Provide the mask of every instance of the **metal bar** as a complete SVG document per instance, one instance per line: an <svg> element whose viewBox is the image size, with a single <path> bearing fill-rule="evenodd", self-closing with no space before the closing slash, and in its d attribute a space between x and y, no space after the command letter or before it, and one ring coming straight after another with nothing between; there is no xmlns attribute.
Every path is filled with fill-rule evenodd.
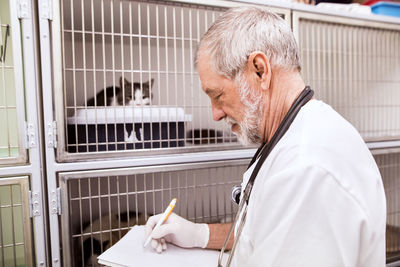
<svg viewBox="0 0 400 267"><path fill-rule="evenodd" d="M3 237L3 224L2 226L3 222L2 213L2 208L0 208L0 233L1 233L0 237L0 241L1 257L2 266L4 267L5 266L4 253L4 249L5 247Z"/></svg>
<svg viewBox="0 0 400 267"><path fill-rule="evenodd" d="M132 14L132 3L130 0L129 5L129 34L130 54L130 66L131 72L130 79L131 77L131 82L134 83L133 68L134 70L133 64L134 60L133 53L133 46L132 37L134 36L133 32L132 21L133 21ZM131 135L135 135L132 137L135 137L136 136L135 127L136 124L134 119L132 125L132 130ZM134 101L134 86L132 86L131 91L132 98ZM134 109L131 109L131 113L133 119L134 117ZM135 142L133 142L132 145L133 147L131 148L135 149ZM132 139L135 141L135 138Z"/></svg>
<svg viewBox="0 0 400 267"><path fill-rule="evenodd" d="M138 175L134 174L134 181L135 189L136 193L138 191L137 176ZM135 196L135 208L137 212L138 210L138 194L133 195ZM136 211L136 221L140 220L138 218L138 214Z"/></svg>
<svg viewBox="0 0 400 267"><path fill-rule="evenodd" d="M151 32L150 25L150 8L149 4L146 5L147 9L147 35L148 33L147 42L147 50L148 56L147 60L148 64L148 73L149 93L149 105L152 105L152 92L151 73L151 51L150 32ZM150 141L150 148L153 148L153 143L151 140L154 140L153 135L153 118L152 109L150 109L150 133L149 131ZM143 127L143 131L144 133L144 129ZM143 103L142 106L144 105Z"/></svg>
<svg viewBox="0 0 400 267"><path fill-rule="evenodd" d="M209 139L211 139L210 135L211 137L210 131L210 127L207 127L207 144L211 144L211 140ZM209 107L207 110L208 118L213 118L212 111L213 110ZM211 22L212 24L215 20L215 12L211 11L210 14L211 12ZM206 29L210 28L209 27L209 26L206 22ZM200 141L200 145L202 141L202 139L201 138ZM217 135L216 132L215 135Z"/></svg>
<svg viewBox="0 0 400 267"><path fill-rule="evenodd" d="M158 38L166 40L171 40L175 39L173 37L165 36L159 36L152 34L143 34L143 33L140 35L135 33L129 34L131 33L118 33L116 32L112 33L108 32L104 32L105 37L106 36L123 37L133 37L140 38L138 37L154 39ZM102 33L101 31L91 30L85 30L84 32L88 34L101 35ZM186 37L179 37L177 36L176 40L183 41L181 40L188 41L196 41L195 39L191 39ZM75 28L74 33L80 34L84 31ZM64 29L63 32L67 33L71 33L73 31L68 29Z"/></svg>
<svg viewBox="0 0 400 267"><path fill-rule="evenodd" d="M61 2L60 7L60 21L62 40L60 43L61 49L62 61L62 68L63 78L61 84L62 82L62 91L64 96L63 101L63 107L65 108L69 108L68 104L67 103L67 78L66 80L67 74L66 76L67 71L73 72L75 70L72 68L67 68L66 63L66 55L65 57L66 49L65 44L66 34L67 30L65 29L64 20L64 2L67 2L65 1L59 1ZM68 109L66 109L64 113L64 127L67 131L68 133L68 124L67 120L68 114ZM70 142L69 141L71 137L67 133L66 138L66 149L68 152ZM70 32L72 37L73 33L70 29L69 34ZM76 124L74 126L76 129ZM76 145L75 148L77 149Z"/></svg>
<svg viewBox="0 0 400 267"><path fill-rule="evenodd" d="M194 67L194 62L192 62L192 57L190 61L191 62L190 66L190 70L189 75L190 73L190 84L193 85L193 86L190 86L191 91L190 92L191 99L191 103L189 104L191 112L191 114L194 114ZM192 9L189 9L189 40L190 38L189 45L189 53L193 58L193 40L192 42L193 36L193 29L192 20L193 22L192 15ZM194 145L194 124L190 121L192 136L191 141ZM185 134L185 144L186 142L186 136ZM185 123L185 127L187 125L186 121ZM197 15L199 11L200 10L197 10Z"/></svg>
<svg viewBox="0 0 400 267"><path fill-rule="evenodd" d="M168 49L169 47L168 40L165 40L165 64L166 74L169 70L169 53ZM168 36L168 23L167 8L168 7L164 6L164 27L165 35ZM170 124L167 120L167 126L166 124L167 130L167 137L168 143L167 147L169 147L170 133ZM170 91L169 84L169 75L167 74L166 77L166 91L168 92ZM168 106L170 105L169 101L169 97L167 97L166 105ZM168 119L170 117L169 113L169 109L167 115ZM160 120L160 129L162 128L162 124ZM161 133L160 135L160 140L161 138Z"/></svg>
<svg viewBox="0 0 400 267"><path fill-rule="evenodd" d="M94 255L93 248L94 248L93 239L93 216L92 199L93 199L92 196L91 182L91 178L88 178L88 185L89 209L89 214L90 230L91 248L91 254ZM101 212L99 212L99 217L101 216ZM100 190L98 193L100 197ZM86 264L85 262L84 264Z"/></svg>
<svg viewBox="0 0 400 267"><path fill-rule="evenodd" d="M159 5L156 5L156 41L157 61L157 72L156 70L157 75L158 95L159 103L161 103L161 77L160 72L161 74L160 61L160 37L159 13ZM159 123L159 130L158 135L159 133L160 148L161 146L161 141L162 137L161 120ZM161 111L159 111L159 115L161 115ZM166 40L165 38L165 42L167 42ZM166 33L165 36L167 35Z"/></svg>
<svg viewBox="0 0 400 267"><path fill-rule="evenodd" d="M144 197L144 209L146 212L146 214L148 210L147 206L148 208L147 201L147 196L146 191L147 193L146 180L146 174L143 174L143 186L144 190L143 188L144 195L143 193Z"/></svg>
<svg viewBox="0 0 400 267"><path fill-rule="evenodd" d="M185 187L186 191L185 198L185 203L184 201L186 209L186 211L185 209L186 215L185 217L188 218L189 214L189 195L190 193L188 183L188 170L185 170L185 179L186 177L185 181L186 183ZM164 188L162 185L161 188ZM164 203L163 200L162 203Z"/></svg>
<svg viewBox="0 0 400 267"><path fill-rule="evenodd" d="M79 212L79 221L80 233L83 233L83 227L82 205L82 200L81 183L81 179L79 179L78 182L78 194ZM84 261L83 244L83 239L81 236L80 241L82 250L81 257L82 263L86 262Z"/></svg>
<svg viewBox="0 0 400 267"><path fill-rule="evenodd" d="M113 77L112 75L113 89L113 97L114 97L113 101L117 104L116 86L115 77L115 43L114 26L114 1L110 1L110 10L111 18L110 16L111 24L111 61L113 72L112 71ZM117 133L116 112L114 109L114 123L113 121L114 127L114 141L111 143L114 143L115 149L116 151L117 149L118 144L117 143L118 139L117 138ZM108 127L108 124L105 126ZM110 236L110 240L112 239ZM119 89L122 90L122 88ZM111 215L110 218L111 220Z"/></svg>
<svg viewBox="0 0 400 267"><path fill-rule="evenodd" d="M102 42L102 51L103 67L104 69L106 65L105 40L105 31L104 12L104 0L101 0L101 16ZM109 133L108 132L108 118L107 114L108 112L106 108L105 110L105 126L104 124L105 130L105 141L106 145L105 146L107 152L109 147L108 142L109 138L108 137ZM105 91L107 87L107 78L105 70L103 73L103 87ZM106 107L107 105L106 99L104 99L104 106Z"/></svg>
<svg viewBox="0 0 400 267"><path fill-rule="evenodd" d="M71 6L70 10L71 20L71 37L72 65L72 70L73 68L72 75L72 79L73 87L72 85L73 91L73 106L74 114L77 114L77 106L76 85L76 69L75 71L76 66L75 45L75 31L74 33L75 28L75 24L74 19L75 21L74 12L74 7L73 0L70 0L70 4ZM75 140L79 140L78 133L78 126L76 122L75 123ZM79 149L78 142L76 142L76 152ZM65 114L68 114L67 110L66 110Z"/></svg>
<svg viewBox="0 0 400 267"><path fill-rule="evenodd" d="M123 36L124 30L123 25L123 12L122 3L124 2L120 2L119 5L120 13L119 18L120 16L120 29L121 33L120 40L121 44L120 48L121 52L121 67L122 71L121 75L122 82L120 90L122 91L123 97L123 106L129 105L130 104L125 102L125 74L124 53L124 41ZM126 123L126 111L127 110L123 109L123 127L124 135L124 137L126 132L127 134ZM123 144L124 150L127 150L127 140L124 139ZM116 137L116 141L118 141L117 136ZM116 150L118 149L116 146ZM132 79L131 82L133 83Z"/></svg>
<svg viewBox="0 0 400 267"><path fill-rule="evenodd" d="M83 57L82 55L83 65L83 82L84 104L85 109L87 112L87 104L86 100L88 99L87 96L87 79L86 75L87 71L86 66L86 44L85 19L84 10L85 12L84 4L84 0L81 0L81 11L82 19L81 17L82 23L81 21L82 33L82 51ZM85 117L86 121L85 126L86 146L86 150L89 151L89 140L88 125L87 120L88 122L88 116L86 111L85 113Z"/></svg>
<svg viewBox="0 0 400 267"><path fill-rule="evenodd" d="M119 176L116 177L117 189L117 203L118 219L118 228L121 229L121 215L120 198L120 193L119 180ZM119 240L122 236L121 235L121 231L119 229ZM127 212L127 217L129 217L129 212ZM111 230L113 228L112 224L111 226ZM116 240L112 241L115 242L115 241Z"/></svg>
<svg viewBox="0 0 400 267"><path fill-rule="evenodd" d="M128 175L126 175L125 178L126 184L125 182L126 190L125 194L126 198L126 202L128 215L127 218L128 222L127 224L129 228L131 226L130 222L130 218L129 213L130 213L129 196L128 192L129 190L129 182ZM135 215L137 216L138 211L136 209L136 213ZM136 222L137 224L137 221Z"/></svg>
<svg viewBox="0 0 400 267"><path fill-rule="evenodd" d="M99 212L100 230L100 237L101 251L103 251L103 224L102 220L103 214L102 210L103 211L101 199L101 189L100 184L101 186L100 177L97 177L97 181L99 197L98 199L99 207Z"/></svg>
<svg viewBox="0 0 400 267"><path fill-rule="evenodd" d="M14 265L15 267L17 266L16 257L15 242L16 244L15 235L15 230L14 213L14 209L12 206L10 210L11 212L11 224L13 229L12 230L12 243L14 248L13 249L13 253ZM12 185L9 185L10 195L10 202L13 207L14 202L13 199Z"/></svg>
<svg viewBox="0 0 400 267"><path fill-rule="evenodd" d="M109 239L111 243L112 241L112 230L111 232L112 227L111 214L112 216L111 209L111 197L110 180L110 176L107 176L107 187L108 197L107 195L108 203L108 209L109 225L109 229L106 230L109 230Z"/></svg>
<svg viewBox="0 0 400 267"><path fill-rule="evenodd" d="M97 97L96 99L97 91L97 81L96 72L97 68L96 63L96 53L95 38L94 29L95 31L94 16L95 16L94 9L94 5L93 0L91 0L91 24L93 32L92 35L92 58L93 70L91 70L93 73L93 89L94 107L96 110L97 102ZM95 112L95 133L96 151L99 151L98 130L98 121L97 112Z"/></svg>
<svg viewBox="0 0 400 267"><path fill-rule="evenodd" d="M141 26L142 28L141 21L142 21L141 16L141 5L139 1L138 6L138 32L139 38L138 37L139 62L139 75L140 89L143 96L143 89L142 85L143 83L143 79L142 75L143 69L142 49L142 31ZM144 141L144 136L141 137L142 148L146 147L145 146ZM144 132L144 123L142 119L141 126L141 128ZM143 119L143 108L142 106L141 112L141 116Z"/></svg>
<svg viewBox="0 0 400 267"><path fill-rule="evenodd" d="M156 190L155 189L155 184L154 173L152 173L152 193L153 191L152 198L152 205L153 203L152 208L153 214L156 214L156 209L155 205L156 201L155 194ZM180 199L179 197L178 195L178 199Z"/></svg>

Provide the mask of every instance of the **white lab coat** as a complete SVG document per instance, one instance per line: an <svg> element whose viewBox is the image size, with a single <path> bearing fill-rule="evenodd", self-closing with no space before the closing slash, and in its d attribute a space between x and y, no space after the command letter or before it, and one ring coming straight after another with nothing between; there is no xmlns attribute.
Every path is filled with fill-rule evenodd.
<svg viewBox="0 0 400 267"><path fill-rule="evenodd" d="M383 185L379 171L370 152L357 131L344 119L329 106L320 101L311 100L300 111L287 132L276 146L264 163L256 179L249 203L246 222L238 243L233 260L233 266L240 267L260 266L267 267L385 267L385 243L386 203ZM255 164L243 176L242 189L246 185Z"/></svg>

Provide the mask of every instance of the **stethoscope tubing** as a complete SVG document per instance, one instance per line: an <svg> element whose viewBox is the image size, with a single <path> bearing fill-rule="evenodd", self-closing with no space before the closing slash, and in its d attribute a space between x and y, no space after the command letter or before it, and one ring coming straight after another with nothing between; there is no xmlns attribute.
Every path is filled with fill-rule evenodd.
<svg viewBox="0 0 400 267"><path fill-rule="evenodd" d="M240 216L241 216L239 225L237 231L237 235L234 241L230 254L227 261L226 267L229 267L234 255L235 249L245 223L246 219L248 203L255 180L261 167L268 156L275 146L287 131L300 110L313 96L314 92L308 85L304 89L295 101L280 124L276 132L269 142L261 145L253 157L248 167L252 166L259 157L259 159L246 185L242 198L238 197L236 191L235 198L232 191L232 198L240 200L238 210L221 250L218 260L218 267L222 267L222 263L224 252L231 236L236 226L236 222L238 221ZM235 190L238 190L238 187L234 187Z"/></svg>

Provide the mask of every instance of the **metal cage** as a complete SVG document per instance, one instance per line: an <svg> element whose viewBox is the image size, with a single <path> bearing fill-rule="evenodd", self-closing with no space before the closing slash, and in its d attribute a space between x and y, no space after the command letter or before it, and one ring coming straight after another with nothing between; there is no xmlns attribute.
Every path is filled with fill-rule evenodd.
<svg viewBox="0 0 400 267"><path fill-rule="evenodd" d="M10 4L8 0L2 1L0 11L0 119L1 123L0 132L0 165L7 165L26 162L26 156L24 132L25 132L24 107L23 98L16 97L23 94L23 85L20 78L22 75L21 39L19 35L18 22L12 19L10 13Z"/></svg>
<svg viewBox="0 0 400 267"><path fill-rule="evenodd" d="M178 197L178 202L175 212L181 216L195 222L215 223L232 221L236 208L229 198L231 188L241 182L241 175L245 170L249 160L229 161L135 168L73 173L63 173L59 175L61 201L62 205L62 218L61 223L63 247L63 266L88 266L92 265L91 259L119 240L131 227L137 224L144 224L150 215L161 213L174 197Z"/></svg>
<svg viewBox="0 0 400 267"><path fill-rule="evenodd" d="M293 29L299 44L302 66L302 73L304 80L316 91L316 97L329 104L356 127L366 141L376 141L400 139L400 122L398 118L400 113L400 50L400 26L396 24L384 23L301 12L293 12Z"/></svg>
<svg viewBox="0 0 400 267"><path fill-rule="evenodd" d="M145 2L118 0L65 0L60 2L60 14L62 81L58 81L63 98L56 101L57 114L59 160L66 161L111 156L160 154L240 148L236 138L224 124L213 122L208 97L202 92L200 82L194 67L193 58L198 42L207 29L225 8L240 4L220 1L221 6L188 4L176 2ZM290 10L272 8L290 23ZM148 96L148 103L141 102L141 95Z"/></svg>
<svg viewBox="0 0 400 267"><path fill-rule="evenodd" d="M33 255L31 225L28 195L29 187L29 178L25 176L26 177L18 177L0 178L0 266L33 266Z"/></svg>
<svg viewBox="0 0 400 267"><path fill-rule="evenodd" d="M396 261L400 261L400 152L376 154L374 156L381 173L385 190L387 202L387 218L386 241L386 253L388 262Z"/></svg>

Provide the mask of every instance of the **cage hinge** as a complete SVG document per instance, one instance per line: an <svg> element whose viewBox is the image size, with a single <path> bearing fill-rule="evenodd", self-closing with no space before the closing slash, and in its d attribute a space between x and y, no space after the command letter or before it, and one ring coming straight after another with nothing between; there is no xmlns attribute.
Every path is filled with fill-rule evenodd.
<svg viewBox="0 0 400 267"><path fill-rule="evenodd" d="M55 121L51 122L50 121L47 125L47 147L53 148L57 148L57 125Z"/></svg>
<svg viewBox="0 0 400 267"><path fill-rule="evenodd" d="M59 188L55 189L57 190L52 190L51 195L50 202L51 208L50 206L51 212L52 214L56 214L61 215L62 210L61 209L61 197L60 199L61 193L61 189Z"/></svg>
<svg viewBox="0 0 400 267"><path fill-rule="evenodd" d="M40 0L41 16L42 19L46 19L51 20L53 19L52 14L52 0Z"/></svg>
<svg viewBox="0 0 400 267"><path fill-rule="evenodd" d="M35 217L40 216L40 193L35 191L28 191L29 196L30 208L30 217Z"/></svg>
<svg viewBox="0 0 400 267"><path fill-rule="evenodd" d="M36 141L36 137L35 128L33 123L30 123L26 122L26 148L32 148L36 147L37 142Z"/></svg>
<svg viewBox="0 0 400 267"><path fill-rule="evenodd" d="M31 5L29 0L18 0L18 18L23 19L29 19L31 14Z"/></svg>

